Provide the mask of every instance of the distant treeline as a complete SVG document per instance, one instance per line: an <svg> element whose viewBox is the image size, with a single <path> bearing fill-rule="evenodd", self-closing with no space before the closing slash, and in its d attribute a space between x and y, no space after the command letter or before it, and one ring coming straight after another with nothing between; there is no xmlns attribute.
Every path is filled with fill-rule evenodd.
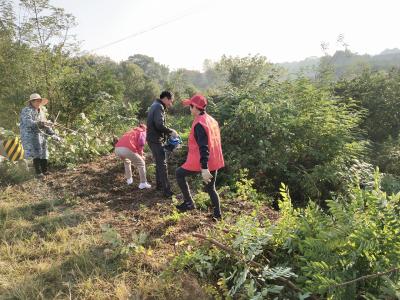
<svg viewBox="0 0 400 300"><path fill-rule="evenodd" d="M369 54L360 55L349 50L344 50L336 51L333 56L327 55L320 57L309 57L303 60L295 62L288 62L277 64L287 69L287 70L290 77L294 77L301 73L310 78L315 78L319 72L319 68L320 64L331 64L337 79L343 76L352 76L358 73L363 69L368 68L375 71L378 70L389 70L395 67L400 67L400 49L395 48L393 49L387 49L376 55L367 55Z"/></svg>

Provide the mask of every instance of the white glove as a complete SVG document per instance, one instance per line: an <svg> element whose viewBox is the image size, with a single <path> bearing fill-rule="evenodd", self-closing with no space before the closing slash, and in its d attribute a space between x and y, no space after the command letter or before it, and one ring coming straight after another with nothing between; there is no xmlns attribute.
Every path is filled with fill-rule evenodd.
<svg viewBox="0 0 400 300"><path fill-rule="evenodd" d="M178 134L176 130L172 129L171 135L173 138L177 138L178 136Z"/></svg>
<svg viewBox="0 0 400 300"><path fill-rule="evenodd" d="M211 182L211 180L213 177L209 170L210 169L202 169L201 172L202 177L204 182L207 183Z"/></svg>
<svg viewBox="0 0 400 300"><path fill-rule="evenodd" d="M58 142L61 142L62 140L62 138L57 135L53 135L52 138L54 140Z"/></svg>

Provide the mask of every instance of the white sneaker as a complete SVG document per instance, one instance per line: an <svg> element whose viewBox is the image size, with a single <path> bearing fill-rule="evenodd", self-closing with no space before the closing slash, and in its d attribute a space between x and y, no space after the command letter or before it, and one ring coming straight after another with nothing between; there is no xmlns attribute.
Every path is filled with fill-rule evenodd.
<svg viewBox="0 0 400 300"><path fill-rule="evenodd" d="M130 185L133 183L133 178L130 178L126 180L127 184Z"/></svg>
<svg viewBox="0 0 400 300"><path fill-rule="evenodd" d="M139 185L139 189L147 189L151 188L151 185L149 183L145 182L144 183L140 183Z"/></svg>

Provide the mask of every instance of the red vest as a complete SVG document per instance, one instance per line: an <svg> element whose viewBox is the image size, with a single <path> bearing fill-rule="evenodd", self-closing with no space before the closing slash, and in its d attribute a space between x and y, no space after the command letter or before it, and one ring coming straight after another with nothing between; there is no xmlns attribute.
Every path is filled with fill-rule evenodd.
<svg viewBox="0 0 400 300"><path fill-rule="evenodd" d="M188 145L188 154L186 162L181 167L185 169L191 171L201 171L200 157L200 153L199 148L194 135L194 127L199 123L203 126L206 132L208 139L209 154L208 167L209 171L214 171L224 167L224 160L222 152L220 133L218 122L208 114L205 113L197 116L194 120L192 124L191 131L189 136Z"/></svg>

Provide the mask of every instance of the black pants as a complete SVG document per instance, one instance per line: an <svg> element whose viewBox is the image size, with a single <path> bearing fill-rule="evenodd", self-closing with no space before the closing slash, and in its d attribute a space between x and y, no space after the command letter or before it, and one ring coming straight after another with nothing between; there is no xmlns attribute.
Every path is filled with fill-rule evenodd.
<svg viewBox="0 0 400 300"><path fill-rule="evenodd" d="M179 186L183 194L184 202L190 205L194 204L192 197L190 193L189 186L187 182L185 177L194 175L199 174L199 172L193 171L189 171L181 167L176 170L176 179ZM221 216L220 203L220 199L215 187L215 183L217 175L217 171L213 171L210 173L214 176L209 183L205 185L205 190L209 195L214 208L214 216L219 217Z"/></svg>
<svg viewBox="0 0 400 300"><path fill-rule="evenodd" d="M162 145L157 143L153 143L149 142L148 144L152 152L152 155L156 165L156 188L163 191L166 194L172 194L170 184L168 179L167 160L166 154L164 149Z"/></svg>
<svg viewBox="0 0 400 300"><path fill-rule="evenodd" d="M47 159L34 158L33 161L33 163L36 174L47 174L47 169L48 171L47 164Z"/></svg>

